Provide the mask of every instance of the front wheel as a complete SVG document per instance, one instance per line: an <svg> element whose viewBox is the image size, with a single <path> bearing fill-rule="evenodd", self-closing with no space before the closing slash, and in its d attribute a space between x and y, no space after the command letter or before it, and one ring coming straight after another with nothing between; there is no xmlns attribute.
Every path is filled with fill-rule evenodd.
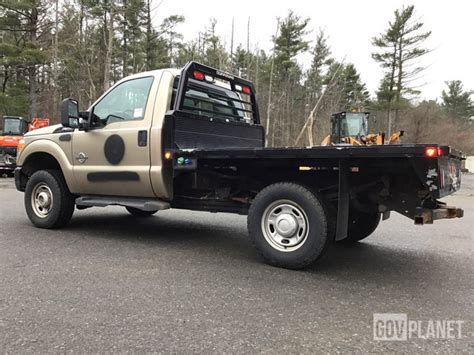
<svg viewBox="0 0 474 355"><path fill-rule="evenodd" d="M75 205L74 197L70 192L63 177L61 172L56 170L41 170L34 173L29 179L26 186L24 200L26 212L31 222L37 227L50 229L63 227L69 222L73 214Z"/></svg>
<svg viewBox="0 0 474 355"><path fill-rule="evenodd" d="M295 183L275 183L262 190L254 199L248 213L248 229L250 237L255 247L265 262L272 265L292 269L300 269L310 265L323 255L329 245L330 239L326 215L320 198L307 188Z"/></svg>

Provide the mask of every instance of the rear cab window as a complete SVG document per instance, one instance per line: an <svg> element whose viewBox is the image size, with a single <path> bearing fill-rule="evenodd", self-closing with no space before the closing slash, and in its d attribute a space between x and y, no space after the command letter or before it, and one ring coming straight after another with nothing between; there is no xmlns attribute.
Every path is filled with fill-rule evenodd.
<svg viewBox="0 0 474 355"><path fill-rule="evenodd" d="M250 94L242 92L242 86L233 84L229 81L209 75L205 74L202 80L198 80L190 76L184 91L184 96L180 110L201 116L205 116L219 120L224 120L228 122L238 122L250 124L255 123L254 111ZM174 107L174 102L176 98L176 93L178 89L179 77L178 75L174 81L173 90L173 94L171 106Z"/></svg>

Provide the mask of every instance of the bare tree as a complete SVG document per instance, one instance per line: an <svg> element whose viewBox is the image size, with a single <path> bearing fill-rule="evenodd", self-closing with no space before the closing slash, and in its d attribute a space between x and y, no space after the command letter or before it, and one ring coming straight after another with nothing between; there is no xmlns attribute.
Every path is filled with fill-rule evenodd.
<svg viewBox="0 0 474 355"><path fill-rule="evenodd" d="M270 123L270 116L272 105L272 91L273 75L274 67L275 51L276 43L275 39L277 38L279 30L279 20L278 20L274 39L273 54L272 52L271 66L269 83L268 96L267 108L266 127L265 142L265 146L268 146L269 133ZM272 134L272 146L274 142L274 126L272 129L273 133Z"/></svg>
<svg viewBox="0 0 474 355"><path fill-rule="evenodd" d="M333 87L336 82L336 78L339 72L343 66L344 59L343 59L333 74L328 84L321 94L318 100L306 119L304 124L297 137L294 142L294 145L297 146L304 134L305 130L308 130L308 137L310 145L313 146L313 133L315 121L315 114L320 106L323 99L326 93Z"/></svg>

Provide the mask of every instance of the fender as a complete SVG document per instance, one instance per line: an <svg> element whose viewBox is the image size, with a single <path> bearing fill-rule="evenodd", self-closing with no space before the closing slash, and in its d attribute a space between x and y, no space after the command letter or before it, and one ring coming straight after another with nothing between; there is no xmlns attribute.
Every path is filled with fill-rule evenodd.
<svg viewBox="0 0 474 355"><path fill-rule="evenodd" d="M59 164L68 187L71 192L75 192L77 188L77 183L74 177L73 166L66 155L62 148L58 144L51 140L43 138L39 138L26 145L19 155L17 165L22 166L32 154L39 153L46 153L52 156Z"/></svg>

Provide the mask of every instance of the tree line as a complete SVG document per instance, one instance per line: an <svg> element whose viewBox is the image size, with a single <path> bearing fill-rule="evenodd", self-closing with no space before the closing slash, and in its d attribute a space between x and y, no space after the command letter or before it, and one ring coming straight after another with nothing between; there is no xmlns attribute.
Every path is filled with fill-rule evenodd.
<svg viewBox="0 0 474 355"><path fill-rule="evenodd" d="M313 33L310 19L289 11L285 17L276 19L271 50L265 51L252 43L253 24L250 17L246 26L247 38L245 43L234 43L234 21L232 25L230 41L225 41L219 32L224 30L216 19L210 19L206 27L197 32L195 38L185 41L178 28L186 20L180 13L169 16L157 24L153 15L160 11L158 0L65 0L1 0L0 5L0 114L33 117L48 117L54 122L58 122L58 106L61 98L73 96L85 106L91 103L115 82L128 75L138 72L169 67L181 67L191 59L235 74L253 81L257 91L262 123L266 128L266 141L269 146L316 145L329 133L330 113L354 109L372 112L371 132L406 130L405 142L424 142L432 140L455 145L469 152L474 152L474 133L469 118L474 116L473 92L465 89L458 78L448 81L441 95L441 102L432 101L418 102L419 89L414 85L426 69L419 65L419 59L432 51L424 45L431 33L417 17L414 6L403 7L395 11L384 29L374 33L372 59L379 65L383 78L374 96L370 95L355 65L332 55L329 37L322 29ZM297 60L302 53L312 55L309 68L303 67Z"/></svg>

